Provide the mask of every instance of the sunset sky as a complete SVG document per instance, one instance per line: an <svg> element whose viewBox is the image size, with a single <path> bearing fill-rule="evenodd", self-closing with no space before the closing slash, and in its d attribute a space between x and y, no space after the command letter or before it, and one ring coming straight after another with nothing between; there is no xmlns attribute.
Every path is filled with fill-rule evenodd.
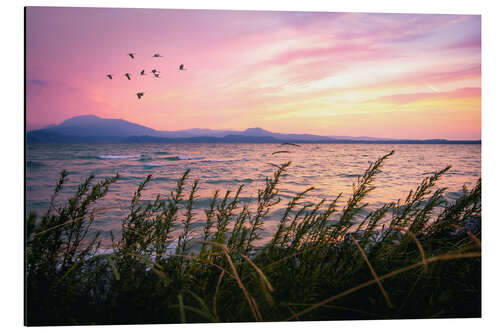
<svg viewBox="0 0 500 333"><path fill-rule="evenodd" d="M481 139L481 17L476 15L436 15L232 11L29 7L26 13L26 113L28 131L78 115L93 114L106 118L120 118L160 130L177 130L191 128L231 129L240 130L258 126L274 132L423 139L435 138L456 139ZM150 71L155 68L161 72L161 78L155 79ZM140 101L134 94L140 91L146 92ZM187 71L177 70L180 63L186 64ZM144 78L138 74L143 68L149 73ZM132 73L132 81L123 77L126 72ZM127 56L128 52L136 52L136 60ZM109 73L117 75L111 81L105 76ZM161 53L163 58L152 58L155 52Z"/></svg>

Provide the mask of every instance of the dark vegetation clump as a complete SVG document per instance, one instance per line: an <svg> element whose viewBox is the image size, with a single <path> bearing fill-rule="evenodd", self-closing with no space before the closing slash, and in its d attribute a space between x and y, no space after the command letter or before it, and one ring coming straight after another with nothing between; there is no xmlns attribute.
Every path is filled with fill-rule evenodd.
<svg viewBox="0 0 500 333"><path fill-rule="evenodd" d="M461 196L453 202L444 200L444 189L435 186L448 167L427 178L402 201L388 203L367 215L362 213L367 194L375 188L373 183L384 161L393 151L373 163L353 185L353 193L343 208L336 206L341 195L312 204L304 202L311 188L296 194L285 207L274 235L263 246L259 240L269 215L280 201L279 182L291 162L280 165L259 192L254 207L242 203L239 198L242 187L233 192L215 192L206 210L201 235L193 235L193 208L199 183L195 180L185 193L189 170L179 179L177 186L167 197L157 196L154 201L141 200L141 194L153 177L148 176L139 186L130 203L128 216L123 219L120 236L112 237L113 251L101 252L100 235L89 232L97 214L95 203L105 195L120 175L95 183L93 176L88 177L63 205L55 205L55 198L64 185L68 173L62 172L47 212L41 218L31 214L26 220L26 325L56 325L234 322L300 320L330 320L481 317L481 180L471 190L464 187Z"/></svg>

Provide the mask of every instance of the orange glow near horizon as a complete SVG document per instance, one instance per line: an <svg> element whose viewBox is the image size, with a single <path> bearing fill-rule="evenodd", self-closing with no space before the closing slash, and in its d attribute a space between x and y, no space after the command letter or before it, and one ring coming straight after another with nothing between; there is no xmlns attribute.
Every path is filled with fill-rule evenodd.
<svg viewBox="0 0 500 333"><path fill-rule="evenodd" d="M260 127L273 132L353 136L366 136L405 139L481 139L481 17L476 15L374 14L183 10L119 9L29 7L27 11L26 50L26 105L28 130L63 121L76 115L91 114L106 118L119 118L161 130L200 128L244 130L249 127ZM144 69L149 72L155 67L162 75L156 80L151 73L141 78L139 72ZM139 101L134 94L144 90L145 96ZM185 72L177 70L181 62L188 68ZM127 72L133 73L130 82L122 75ZM108 72L116 75L112 81L105 77ZM163 58L152 58L154 52L162 53ZM128 52L136 52L136 60L127 56Z"/></svg>

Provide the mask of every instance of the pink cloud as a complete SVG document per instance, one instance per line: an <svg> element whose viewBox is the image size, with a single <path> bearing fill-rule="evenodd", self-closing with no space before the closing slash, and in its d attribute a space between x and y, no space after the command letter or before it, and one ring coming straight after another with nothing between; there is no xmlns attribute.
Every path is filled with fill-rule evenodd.
<svg viewBox="0 0 500 333"><path fill-rule="evenodd" d="M471 38L465 39L447 46L447 49L453 49L451 50L461 49L476 48L481 49L481 36L474 36Z"/></svg>
<svg viewBox="0 0 500 333"><path fill-rule="evenodd" d="M382 54L382 49L379 47L355 44L344 43L340 43L329 47L321 47L302 49L285 52L277 56L268 62L269 64L278 65L288 64L289 62L304 59L314 59L319 58L324 59L329 57L338 60L349 60L351 61L367 59L375 59L377 56Z"/></svg>
<svg viewBox="0 0 500 333"><path fill-rule="evenodd" d="M460 98L481 97L481 88L463 88L452 91L446 92L423 93L419 93L399 94L384 96L371 101L385 102L393 104L405 104L410 103L415 101L426 100L454 99Z"/></svg>

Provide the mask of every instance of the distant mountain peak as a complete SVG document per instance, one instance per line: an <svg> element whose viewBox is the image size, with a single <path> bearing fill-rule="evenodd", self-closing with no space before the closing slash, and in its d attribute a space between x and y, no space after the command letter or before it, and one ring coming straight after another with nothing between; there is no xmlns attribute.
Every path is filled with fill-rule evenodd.
<svg viewBox="0 0 500 333"><path fill-rule="evenodd" d="M96 115L92 114L88 114L84 115L81 115L75 116L71 118L68 119L79 118L90 118L97 119L101 119L103 118Z"/></svg>
<svg viewBox="0 0 500 333"><path fill-rule="evenodd" d="M95 115L89 114L87 115L80 115L72 117L66 120L67 121L71 120L86 119L95 119L93 120L100 119L104 119Z"/></svg>
<svg viewBox="0 0 500 333"><path fill-rule="evenodd" d="M263 129L259 127L254 127L256 128L248 128L244 131L242 132L246 135L258 136L261 135L271 135L272 133Z"/></svg>
<svg viewBox="0 0 500 333"><path fill-rule="evenodd" d="M67 138L73 138L81 141L83 137L94 142L98 138L106 138L106 140L117 140L125 138L129 136L138 135L144 135L157 136L161 134L154 129L121 119L114 119L102 118L92 114L88 115L81 115L70 118L55 126L35 131L33 135L38 135L47 136L54 135Z"/></svg>
<svg viewBox="0 0 500 333"><path fill-rule="evenodd" d="M83 124L93 122L101 120L105 120L104 119L94 115L88 114L90 115L81 115L72 117L62 122L60 125L64 125Z"/></svg>

